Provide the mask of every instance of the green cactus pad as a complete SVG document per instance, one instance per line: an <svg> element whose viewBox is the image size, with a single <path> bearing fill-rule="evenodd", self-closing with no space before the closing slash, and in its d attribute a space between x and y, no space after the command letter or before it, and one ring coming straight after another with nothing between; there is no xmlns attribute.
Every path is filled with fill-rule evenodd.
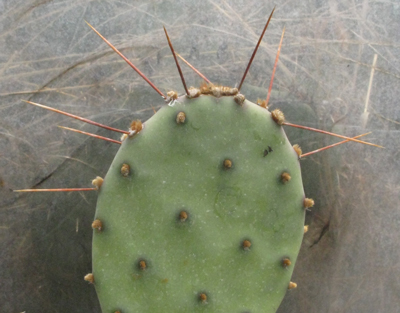
<svg viewBox="0 0 400 313"><path fill-rule="evenodd" d="M95 219L101 221L102 228L94 228L93 249L93 278L103 312L139 313L246 312L275 312L287 290L303 236L304 210L304 193L298 156L289 142L281 126L274 122L268 110L246 100L239 106L232 96L217 98L209 94L193 99L183 96L163 107L147 121L139 133L124 140L100 188Z"/></svg>

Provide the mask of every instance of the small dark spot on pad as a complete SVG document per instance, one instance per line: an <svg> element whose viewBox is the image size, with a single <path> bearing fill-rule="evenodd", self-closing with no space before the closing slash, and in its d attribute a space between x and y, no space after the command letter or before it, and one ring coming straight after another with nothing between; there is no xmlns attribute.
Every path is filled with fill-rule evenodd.
<svg viewBox="0 0 400 313"><path fill-rule="evenodd" d="M244 251L249 251L252 245L251 241L248 239L246 239L242 241L241 246Z"/></svg>
<svg viewBox="0 0 400 313"><path fill-rule="evenodd" d="M203 304L207 304L208 297L207 293L203 292L200 292L198 295L198 300Z"/></svg>
<svg viewBox="0 0 400 313"><path fill-rule="evenodd" d="M130 166L128 164L124 163L125 164L122 164L120 171L122 176L124 177L128 177L130 173Z"/></svg>
<svg viewBox="0 0 400 313"><path fill-rule="evenodd" d="M148 263L147 261L143 259L139 259L137 263L138 269L141 271L145 271L148 267Z"/></svg>
<svg viewBox="0 0 400 313"><path fill-rule="evenodd" d="M289 173L285 172L282 173L280 178L282 183L285 184L291 180L291 177Z"/></svg>
<svg viewBox="0 0 400 313"><path fill-rule="evenodd" d="M92 224L92 228L95 229L100 232L101 231L103 230L103 224L101 220L99 219L97 219L93 221Z"/></svg>
<svg viewBox="0 0 400 313"><path fill-rule="evenodd" d="M289 267L291 265L291 261L290 259L286 257L287 258L283 258L282 261L282 266L285 268Z"/></svg>
<svg viewBox="0 0 400 313"><path fill-rule="evenodd" d="M264 155L263 153L264 157L266 156L271 152L273 152L273 150L269 145L268 148L264 150Z"/></svg>
<svg viewBox="0 0 400 313"><path fill-rule="evenodd" d="M176 123L179 124L184 124L186 119L186 114L183 112L179 112L176 117Z"/></svg>
<svg viewBox="0 0 400 313"><path fill-rule="evenodd" d="M231 169L233 165L232 161L229 159L225 159L223 163L224 168L227 169Z"/></svg>
<svg viewBox="0 0 400 313"><path fill-rule="evenodd" d="M189 217L189 215L187 211L183 210L179 212L178 219L181 222L185 222Z"/></svg>

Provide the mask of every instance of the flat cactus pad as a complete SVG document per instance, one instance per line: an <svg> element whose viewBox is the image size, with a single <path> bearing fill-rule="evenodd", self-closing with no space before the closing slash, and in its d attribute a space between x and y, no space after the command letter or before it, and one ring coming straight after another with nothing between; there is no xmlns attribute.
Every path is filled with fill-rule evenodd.
<svg viewBox="0 0 400 313"><path fill-rule="evenodd" d="M176 313L201 312L275 312L290 285L290 279L304 233L304 193L298 156L286 136L283 129L272 117L269 111L237 95L216 97L204 94L193 98L183 96L171 101L146 122L141 130L125 138L100 188L94 225L93 252L93 280L104 312L172 312Z"/></svg>

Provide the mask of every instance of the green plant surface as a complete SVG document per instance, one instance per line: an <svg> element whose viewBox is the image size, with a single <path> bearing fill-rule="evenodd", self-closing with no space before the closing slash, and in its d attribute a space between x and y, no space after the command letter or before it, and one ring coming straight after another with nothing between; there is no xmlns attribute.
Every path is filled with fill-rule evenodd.
<svg viewBox="0 0 400 313"><path fill-rule="evenodd" d="M303 205L304 195L298 156L289 142L281 126L277 125L267 110L246 100L241 107L230 97L203 96L190 100L185 96L162 108L145 123L142 131L124 140L100 188L96 216L103 224L104 230L94 230L93 251L93 268L94 282L104 313L119 308L124 312L275 312L288 288L295 261L302 241L305 210ZM181 111L187 116L183 123L177 123L176 118ZM123 164L129 164L129 175L120 175ZM290 181L282 182L281 173L290 173ZM208 296L206 302L197 299L203 292ZM182 211L188 215L182 221L179 216ZM251 247L244 247L244 241L251 242ZM283 264L285 258L291 261L289 266ZM223 163L230 159L229 167ZM146 267L139 266L144 260Z"/></svg>

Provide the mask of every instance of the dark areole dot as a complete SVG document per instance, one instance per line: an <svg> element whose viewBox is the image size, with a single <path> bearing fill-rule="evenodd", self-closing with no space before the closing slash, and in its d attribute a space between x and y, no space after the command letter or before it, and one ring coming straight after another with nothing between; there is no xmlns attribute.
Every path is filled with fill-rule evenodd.
<svg viewBox="0 0 400 313"><path fill-rule="evenodd" d="M141 271L145 271L148 267L148 263L147 261L143 259L139 259L137 263L138 269Z"/></svg>
<svg viewBox="0 0 400 313"><path fill-rule="evenodd" d="M181 222L185 222L189 217L189 215L187 211L183 210L179 212L178 219Z"/></svg>
<svg viewBox="0 0 400 313"><path fill-rule="evenodd" d="M232 161L229 159L225 159L223 163L224 168L227 169L231 169L233 165Z"/></svg>
<svg viewBox="0 0 400 313"><path fill-rule="evenodd" d="M104 226L103 225L102 221L99 219L97 219L93 221L92 224L92 228L95 229L100 232L101 231L102 231Z"/></svg>
<svg viewBox="0 0 400 313"><path fill-rule="evenodd" d="M289 267L291 264L291 260L287 257L286 257L282 259L282 266L285 268Z"/></svg>
<svg viewBox="0 0 400 313"><path fill-rule="evenodd" d="M283 112L278 109L276 109L271 112L271 116L276 123L281 126L284 123L285 119Z"/></svg>
<svg viewBox="0 0 400 313"><path fill-rule="evenodd" d="M198 299L201 303L206 304L208 301L208 297L207 293L203 292L200 292L198 295Z"/></svg>
<svg viewBox="0 0 400 313"><path fill-rule="evenodd" d="M94 275L92 273L88 273L88 274L84 276L84 280L92 284L94 284Z"/></svg>
<svg viewBox="0 0 400 313"><path fill-rule="evenodd" d="M243 250L248 251L249 251L252 245L251 241L248 239L246 239L242 241L241 246Z"/></svg>
<svg viewBox="0 0 400 313"><path fill-rule="evenodd" d="M285 184L291 180L291 175L289 173L285 172L282 173L280 178L282 183Z"/></svg>
<svg viewBox="0 0 400 313"><path fill-rule="evenodd" d="M128 177L130 173L130 166L128 164L124 163L125 164L122 164L120 171L122 176L124 177Z"/></svg>
<svg viewBox="0 0 400 313"><path fill-rule="evenodd" d="M186 119L186 114L183 112L179 112L176 117L176 123L179 124L184 124Z"/></svg>

